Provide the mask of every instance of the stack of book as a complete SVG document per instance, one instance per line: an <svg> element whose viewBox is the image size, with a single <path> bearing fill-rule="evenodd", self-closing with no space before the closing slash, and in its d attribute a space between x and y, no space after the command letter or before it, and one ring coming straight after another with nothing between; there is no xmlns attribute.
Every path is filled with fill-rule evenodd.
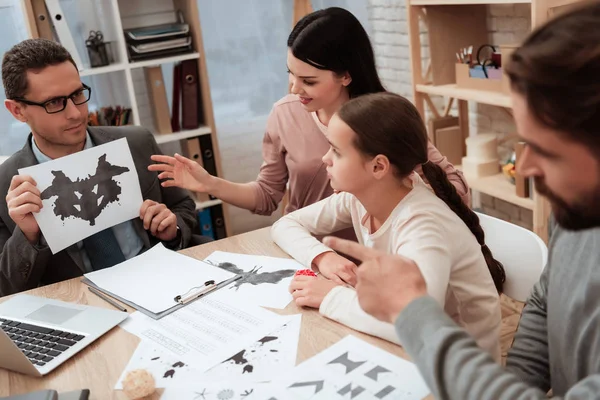
<svg viewBox="0 0 600 400"><path fill-rule="evenodd" d="M192 41L190 33L189 25L185 23L172 23L129 29L124 30L129 57L131 61L156 58L179 54L192 52Z"/></svg>

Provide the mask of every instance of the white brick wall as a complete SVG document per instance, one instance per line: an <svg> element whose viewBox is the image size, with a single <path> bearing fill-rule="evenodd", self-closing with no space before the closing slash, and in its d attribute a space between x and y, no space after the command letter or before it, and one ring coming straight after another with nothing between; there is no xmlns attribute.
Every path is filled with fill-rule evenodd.
<svg viewBox="0 0 600 400"><path fill-rule="evenodd" d="M406 21L406 9L404 0L369 0L368 9L369 20L371 27L371 41L373 45L380 77L384 86L389 90L408 97L412 97L409 50L408 25Z"/></svg>

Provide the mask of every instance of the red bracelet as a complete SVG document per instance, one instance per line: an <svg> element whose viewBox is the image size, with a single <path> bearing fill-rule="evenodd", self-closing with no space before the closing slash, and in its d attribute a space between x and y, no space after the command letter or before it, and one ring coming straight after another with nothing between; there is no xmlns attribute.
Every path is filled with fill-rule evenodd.
<svg viewBox="0 0 600 400"><path fill-rule="evenodd" d="M311 276L315 277L317 276L315 272L309 269L304 269L302 270L298 270L295 274L295 276Z"/></svg>

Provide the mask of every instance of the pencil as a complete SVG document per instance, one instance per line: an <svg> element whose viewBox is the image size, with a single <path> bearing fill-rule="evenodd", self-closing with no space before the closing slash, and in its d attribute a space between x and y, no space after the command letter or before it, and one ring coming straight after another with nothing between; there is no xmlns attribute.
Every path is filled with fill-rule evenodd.
<svg viewBox="0 0 600 400"><path fill-rule="evenodd" d="M126 312L127 312L127 309L123 307L111 299L104 295L94 288L88 285L88 289L97 296L121 311Z"/></svg>

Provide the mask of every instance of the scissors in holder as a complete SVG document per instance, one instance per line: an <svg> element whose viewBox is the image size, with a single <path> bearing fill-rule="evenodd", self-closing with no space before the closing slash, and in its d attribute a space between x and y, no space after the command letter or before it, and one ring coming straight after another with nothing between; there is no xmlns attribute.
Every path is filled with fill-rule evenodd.
<svg viewBox="0 0 600 400"><path fill-rule="evenodd" d="M104 41L103 33L99 30L97 31L90 31L90 33L87 39L86 40L86 46L92 46L96 47L102 44Z"/></svg>
<svg viewBox="0 0 600 400"><path fill-rule="evenodd" d="M500 54L496 50L494 46L490 44L484 44L478 48L476 57L477 65L480 65L486 78L488 78L487 68L490 67L497 69L501 67L501 63ZM491 51L490 55L486 57L482 57L482 51L489 48Z"/></svg>

